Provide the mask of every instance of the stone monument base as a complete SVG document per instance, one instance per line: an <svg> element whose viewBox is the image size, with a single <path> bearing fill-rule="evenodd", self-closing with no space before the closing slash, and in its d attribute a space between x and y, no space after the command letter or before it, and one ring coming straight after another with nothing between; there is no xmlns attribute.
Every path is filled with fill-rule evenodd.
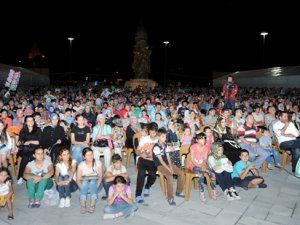
<svg viewBox="0 0 300 225"><path fill-rule="evenodd" d="M124 86L127 87L134 89L138 88L139 86L145 88L149 88L153 89L157 87L158 86L157 82L154 81L150 79L132 79L128 81L126 81Z"/></svg>

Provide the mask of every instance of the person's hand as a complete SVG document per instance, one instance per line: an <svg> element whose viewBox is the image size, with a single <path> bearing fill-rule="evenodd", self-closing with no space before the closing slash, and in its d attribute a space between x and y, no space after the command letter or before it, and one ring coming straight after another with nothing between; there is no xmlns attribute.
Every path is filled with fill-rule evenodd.
<svg viewBox="0 0 300 225"><path fill-rule="evenodd" d="M42 179L42 177L36 176L34 176L33 179L35 184L40 182Z"/></svg>
<svg viewBox="0 0 300 225"><path fill-rule="evenodd" d="M57 144L61 144L62 142L59 138L56 143Z"/></svg>
<svg viewBox="0 0 300 225"><path fill-rule="evenodd" d="M254 169L254 164L252 163L251 162L248 166L248 167L250 170Z"/></svg>

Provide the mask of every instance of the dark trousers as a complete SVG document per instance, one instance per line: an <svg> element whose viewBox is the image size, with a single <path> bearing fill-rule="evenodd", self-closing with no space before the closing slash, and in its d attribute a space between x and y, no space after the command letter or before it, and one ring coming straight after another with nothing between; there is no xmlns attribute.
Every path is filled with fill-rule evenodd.
<svg viewBox="0 0 300 225"><path fill-rule="evenodd" d="M300 157L300 140L298 137L297 139L290 141L286 141L281 143L280 146L281 149L287 151L291 151L292 157L292 170L294 173L296 166L296 165Z"/></svg>
<svg viewBox="0 0 300 225"><path fill-rule="evenodd" d="M230 173L226 171L221 172L223 173L215 173L216 179L218 183L222 190L223 191L225 191L227 189L234 188L234 183Z"/></svg>
<svg viewBox="0 0 300 225"><path fill-rule="evenodd" d="M228 108L232 109L233 113L235 109L235 101L230 100L226 100L224 105L224 109Z"/></svg>
<svg viewBox="0 0 300 225"><path fill-rule="evenodd" d="M155 162L144 159L140 157L137 164L138 170L137 180L136 187L136 196L141 196L143 189L144 184L146 175L146 171L148 171L148 175L147 182L145 186L146 189L150 189L150 188L154 183L156 179L156 176L157 168L154 163Z"/></svg>

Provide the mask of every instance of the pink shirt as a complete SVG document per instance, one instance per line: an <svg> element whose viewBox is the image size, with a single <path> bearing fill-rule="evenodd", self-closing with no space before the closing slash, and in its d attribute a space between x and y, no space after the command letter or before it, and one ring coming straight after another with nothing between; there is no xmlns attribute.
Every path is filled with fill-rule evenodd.
<svg viewBox="0 0 300 225"><path fill-rule="evenodd" d="M131 195L131 190L129 186L127 184L126 186L125 184L123 193L126 197L130 197ZM109 188L109 197L112 197L116 192L116 187L117 186L113 185ZM120 204L124 202L126 201L124 200L120 197L116 197L114 201L115 204Z"/></svg>
<svg viewBox="0 0 300 225"><path fill-rule="evenodd" d="M190 145L193 137L191 135L187 136L188 135L183 134L181 140L182 145Z"/></svg>
<svg viewBox="0 0 300 225"><path fill-rule="evenodd" d="M193 144L190 148L190 151L193 152L193 155L194 157L192 161L192 157L189 163L188 167L191 171L196 165L192 162L194 161L198 162L200 164L206 163L208 154L209 150L210 151L208 146L206 145L204 145L200 151L199 146L199 144L195 143L197 144Z"/></svg>

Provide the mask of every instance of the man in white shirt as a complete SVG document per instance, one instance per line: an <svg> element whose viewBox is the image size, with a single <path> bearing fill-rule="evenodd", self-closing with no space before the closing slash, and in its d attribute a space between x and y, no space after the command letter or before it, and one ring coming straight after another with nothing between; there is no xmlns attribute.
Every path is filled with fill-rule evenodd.
<svg viewBox="0 0 300 225"><path fill-rule="evenodd" d="M284 111L280 111L279 114L279 121L276 122L273 126L273 130L278 140L279 145L281 149L287 151L291 151L292 155L292 171L295 172L296 165L300 156L300 139L296 137L299 137L299 132L293 123L289 122L288 117L288 113Z"/></svg>

